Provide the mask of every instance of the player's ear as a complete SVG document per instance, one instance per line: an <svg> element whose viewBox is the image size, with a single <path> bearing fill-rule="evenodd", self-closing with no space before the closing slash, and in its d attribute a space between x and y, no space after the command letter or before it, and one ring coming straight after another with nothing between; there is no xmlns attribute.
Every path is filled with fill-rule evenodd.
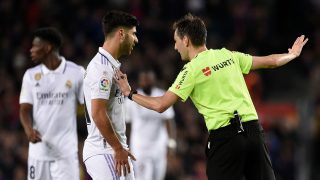
<svg viewBox="0 0 320 180"><path fill-rule="evenodd" d="M46 43L44 48L46 53L48 53L52 51L53 49L53 45L52 45L48 43Z"/></svg>
<svg viewBox="0 0 320 180"><path fill-rule="evenodd" d="M118 33L121 43L125 38L125 32L124 28L120 28L118 31Z"/></svg>

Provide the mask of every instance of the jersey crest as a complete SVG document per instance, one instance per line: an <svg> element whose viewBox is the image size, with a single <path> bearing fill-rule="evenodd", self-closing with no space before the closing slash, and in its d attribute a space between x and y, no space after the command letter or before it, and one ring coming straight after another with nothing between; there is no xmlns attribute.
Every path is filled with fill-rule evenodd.
<svg viewBox="0 0 320 180"><path fill-rule="evenodd" d="M69 80L67 80L65 84L65 86L69 89L73 88L72 87L72 82Z"/></svg>

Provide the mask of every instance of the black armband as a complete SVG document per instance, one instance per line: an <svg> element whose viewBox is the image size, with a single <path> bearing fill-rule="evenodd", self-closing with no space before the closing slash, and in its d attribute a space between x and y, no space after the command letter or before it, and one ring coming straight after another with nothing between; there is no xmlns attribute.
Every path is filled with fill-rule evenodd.
<svg viewBox="0 0 320 180"><path fill-rule="evenodd" d="M131 90L128 96L128 97L131 101L132 99L133 94L137 94L137 91L135 89L131 89Z"/></svg>

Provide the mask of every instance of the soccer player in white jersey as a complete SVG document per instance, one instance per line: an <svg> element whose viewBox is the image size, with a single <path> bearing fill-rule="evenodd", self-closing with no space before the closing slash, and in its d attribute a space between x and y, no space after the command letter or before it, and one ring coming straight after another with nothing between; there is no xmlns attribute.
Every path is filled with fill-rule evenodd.
<svg viewBox="0 0 320 180"><path fill-rule="evenodd" d="M83 82L84 68L72 62L66 60L59 54L59 50L62 40L60 33L55 28L41 28L34 32L32 46L30 50L32 62L41 64L27 70L24 75L20 97L20 119L29 141L28 166L28 180L53 180L58 179L79 180L78 140L77 135L76 116L77 102L83 104Z"/></svg>
<svg viewBox="0 0 320 180"><path fill-rule="evenodd" d="M165 178L167 163L167 155L174 155L176 146L175 133L174 112L172 107L161 113L156 112L145 108L130 100L126 100L127 119L128 125L131 124L130 143L131 150L138 160L134 163L136 180L162 180ZM136 90L141 94L151 96L159 96L164 95L165 91L155 86L155 73L151 70L144 70L139 73L138 82L140 87Z"/></svg>
<svg viewBox="0 0 320 180"><path fill-rule="evenodd" d="M88 174L95 180L101 179L106 180L120 179L133 180L134 176L131 159L135 160L135 158L129 151L125 130L125 116L124 97L113 79L115 70L120 68L120 62L117 60L122 56L130 54L134 46L138 41L136 34L136 27L138 24L137 18L125 12L117 11L109 11L104 17L102 21L105 40L103 46L99 48L98 52L90 62L86 70L86 74L84 80L84 87L85 105L87 124L88 136L84 143L83 158Z"/></svg>

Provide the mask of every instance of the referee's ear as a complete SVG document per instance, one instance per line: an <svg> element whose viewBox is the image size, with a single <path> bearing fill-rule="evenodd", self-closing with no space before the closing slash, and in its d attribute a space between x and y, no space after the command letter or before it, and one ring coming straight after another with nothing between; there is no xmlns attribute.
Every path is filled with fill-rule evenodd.
<svg viewBox="0 0 320 180"><path fill-rule="evenodd" d="M189 46L190 40L188 37L189 36L184 35L182 39L184 45L187 47Z"/></svg>

